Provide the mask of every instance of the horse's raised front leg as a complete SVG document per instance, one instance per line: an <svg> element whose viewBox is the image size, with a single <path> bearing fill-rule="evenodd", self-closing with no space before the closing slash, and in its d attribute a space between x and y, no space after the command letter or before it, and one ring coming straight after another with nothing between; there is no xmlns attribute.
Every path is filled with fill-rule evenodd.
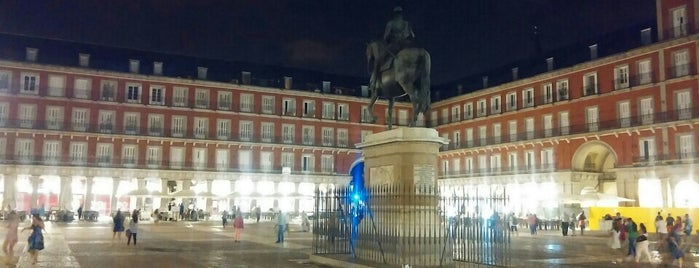
<svg viewBox="0 0 699 268"><path fill-rule="evenodd" d="M371 93L371 97L370 102L367 108L370 117L369 122L373 124L377 122L377 117L374 112L374 105L378 98L378 94L375 80L377 78L372 78L370 82L369 89Z"/></svg>

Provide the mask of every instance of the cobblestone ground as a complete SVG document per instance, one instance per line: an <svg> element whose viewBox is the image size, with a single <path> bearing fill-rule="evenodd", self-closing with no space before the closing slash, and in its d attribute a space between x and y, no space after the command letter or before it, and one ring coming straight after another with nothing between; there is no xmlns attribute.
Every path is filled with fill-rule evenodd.
<svg viewBox="0 0 699 268"><path fill-rule="evenodd" d="M138 246L127 246L125 238L113 239L109 222L47 223L46 249L40 252L39 261L35 266L30 264L29 255L25 253L27 232L20 234L20 241L15 248L16 258L6 265L0 267L126 267L130 268L151 267L291 267L391 267L383 265L359 261L347 264L348 256L314 256L312 262L310 258L313 237L310 233L298 232L299 227L294 225L284 244L275 244L276 235L272 222L247 223L241 243L233 242L233 228L223 229L219 222L206 222L165 222L158 224L144 222L140 225ZM634 263L624 260L625 250L611 250L606 244L609 239L601 232L591 232L585 236L572 236L564 237L554 231L543 231L535 236L521 234L512 238L511 263L512 267L666 267L673 264L662 260L665 256L654 250L653 263ZM684 267L699 267L697 246L698 238L688 244ZM478 267L457 262L457 267ZM0 234L3 238L5 229L0 229ZM656 243L652 241L651 250L655 248Z"/></svg>

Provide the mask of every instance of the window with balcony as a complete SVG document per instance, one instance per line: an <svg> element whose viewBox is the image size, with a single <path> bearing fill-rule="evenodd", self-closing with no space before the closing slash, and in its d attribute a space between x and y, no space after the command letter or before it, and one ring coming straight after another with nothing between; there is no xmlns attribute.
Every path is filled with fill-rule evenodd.
<svg viewBox="0 0 699 268"><path fill-rule="evenodd" d="M171 133L172 137L184 137L186 132L186 125L187 117L185 116L172 116L172 120Z"/></svg>
<svg viewBox="0 0 699 268"><path fill-rule="evenodd" d="M488 126L480 126L479 129L479 144L480 146L484 146L488 144L487 127Z"/></svg>
<svg viewBox="0 0 699 268"><path fill-rule="evenodd" d="M496 155L491 155L490 160L490 171L493 172L497 172L501 170L501 156L498 154L494 154Z"/></svg>
<svg viewBox="0 0 699 268"><path fill-rule="evenodd" d="M48 96L57 97L63 97L65 94L65 76L59 75L50 75L52 74L48 75Z"/></svg>
<svg viewBox="0 0 699 268"><path fill-rule="evenodd" d="M675 52L673 54L672 68L672 72L673 78L685 76L690 74L690 66L689 53L686 49L681 51Z"/></svg>
<svg viewBox="0 0 699 268"><path fill-rule="evenodd" d="M149 104L154 105L164 105L165 88L162 86L151 86L150 93L150 99Z"/></svg>
<svg viewBox="0 0 699 268"><path fill-rule="evenodd" d="M156 168L160 166L161 160L161 147L157 146L148 146L146 152L146 163L149 167L154 168Z"/></svg>
<svg viewBox="0 0 699 268"><path fill-rule="evenodd" d="M559 131L561 134L562 135L568 135L569 133L570 128L569 119L569 112L565 111L566 112L560 112L559 115Z"/></svg>
<svg viewBox="0 0 699 268"><path fill-rule="evenodd" d="M509 138L509 142L512 142L517 141L518 133L517 126L517 122L516 120L512 120L508 122L508 128Z"/></svg>
<svg viewBox="0 0 699 268"><path fill-rule="evenodd" d="M231 135L231 120L227 119L218 119L217 122L217 128L216 132L217 134L217 138L220 140L226 140L230 139Z"/></svg>
<svg viewBox="0 0 699 268"><path fill-rule="evenodd" d="M136 165L137 157L138 155L137 150L137 146L135 145L123 145L122 148L122 164L127 167L132 167Z"/></svg>
<svg viewBox="0 0 699 268"><path fill-rule="evenodd" d="M126 89L126 95L125 93L127 103L140 103L141 93L141 86L137 84L127 84Z"/></svg>
<svg viewBox="0 0 699 268"><path fill-rule="evenodd" d="M648 60L642 60L637 63L637 70L636 85L641 85L648 84L652 82L652 74L651 63L650 59L646 59Z"/></svg>
<svg viewBox="0 0 699 268"><path fill-rule="evenodd" d="M532 139L534 138L535 128L535 121L533 117L527 117L529 118L525 118L525 128L526 138L528 139Z"/></svg>
<svg viewBox="0 0 699 268"><path fill-rule="evenodd" d="M322 142L323 146L334 146L334 128L330 127L323 127L322 130Z"/></svg>
<svg viewBox="0 0 699 268"><path fill-rule="evenodd" d="M115 101L116 98L117 82L112 80L103 80L101 81L100 94L100 100L103 101Z"/></svg>
<svg viewBox="0 0 699 268"><path fill-rule="evenodd" d="M654 121L654 116L653 99L651 98L645 98L640 100L640 109L641 123L645 125L648 124L652 124Z"/></svg>
<svg viewBox="0 0 699 268"><path fill-rule="evenodd" d="M620 101L618 104L618 116L619 126L622 127L629 127L631 123L630 103L626 100L627 101Z"/></svg>
<svg viewBox="0 0 699 268"><path fill-rule="evenodd" d="M302 115L304 117L315 117L315 101L313 100L304 100L302 110L303 108Z"/></svg>
<svg viewBox="0 0 699 268"><path fill-rule="evenodd" d="M7 102L0 102L0 127L3 127L8 125L9 113L9 103Z"/></svg>
<svg viewBox="0 0 699 268"><path fill-rule="evenodd" d="M240 106L241 112L246 112L250 113L254 111L254 95L252 94L240 94Z"/></svg>
<svg viewBox="0 0 699 268"><path fill-rule="evenodd" d="M486 171L488 168L487 160L487 156L485 155L479 155L478 158L478 169L482 172Z"/></svg>
<svg viewBox="0 0 699 268"><path fill-rule="evenodd" d="M525 167L523 167L527 170L532 170L534 169L536 164L534 155L534 151L526 151L525 154L524 163Z"/></svg>
<svg viewBox="0 0 699 268"><path fill-rule="evenodd" d="M688 31L688 25L686 11L686 6L680 6L670 10L670 15L672 22L672 27L669 32L670 38L675 38L687 35Z"/></svg>
<svg viewBox="0 0 699 268"><path fill-rule="evenodd" d="M274 114L275 112L275 96L268 96L264 95L266 96L262 96L262 113L265 114Z"/></svg>
<svg viewBox="0 0 699 268"><path fill-rule="evenodd" d="M0 92L8 92L10 91L11 83L12 72L7 70L0 70Z"/></svg>
<svg viewBox="0 0 699 268"><path fill-rule="evenodd" d="M541 153L541 168L544 170L551 170L555 167L554 164L554 158L553 149L551 148L546 148L541 150L540 155Z"/></svg>
<svg viewBox="0 0 699 268"><path fill-rule="evenodd" d="M192 167L197 170L206 169L207 165L207 149L205 148L193 148L192 163Z"/></svg>
<svg viewBox="0 0 699 268"><path fill-rule="evenodd" d="M98 119L98 128L100 133L113 133L114 129L115 120L115 116L116 112L111 110L99 110Z"/></svg>
<svg viewBox="0 0 699 268"><path fill-rule="evenodd" d="M652 136L648 138L643 138L639 139L639 161L641 162L648 161L652 161L657 157L655 147L655 140Z"/></svg>
<svg viewBox="0 0 699 268"><path fill-rule="evenodd" d="M369 113L368 106L364 105L363 104L361 111L361 122L363 123L367 123L372 121L371 114Z"/></svg>
<svg viewBox="0 0 699 268"><path fill-rule="evenodd" d="M73 108L72 115L72 130L75 131L86 131L88 130L89 120L89 111L88 109L78 108Z"/></svg>
<svg viewBox="0 0 699 268"><path fill-rule="evenodd" d="M598 89L597 78L597 74L595 73L589 73L584 75L583 80L583 96L588 96L595 95L599 93Z"/></svg>
<svg viewBox="0 0 699 268"><path fill-rule="evenodd" d="M262 135L261 136L262 140L260 141L269 143L274 142L274 134L275 136L274 129L274 123L272 122L262 122L261 125L261 131Z"/></svg>
<svg viewBox="0 0 699 268"><path fill-rule="evenodd" d="M216 149L216 153L215 166L216 170L223 171L225 171L229 169L230 165L230 156L229 158L230 150L228 149Z"/></svg>
<svg viewBox="0 0 699 268"><path fill-rule="evenodd" d="M240 141L252 141L252 134L253 136L252 129L252 121L240 121L240 126L239 124L238 128L240 132L238 134L240 138Z"/></svg>
<svg viewBox="0 0 699 268"><path fill-rule="evenodd" d="M625 65L621 66L616 66L614 72L615 78L614 82L615 90L628 88L629 86L629 69L628 65Z"/></svg>
<svg viewBox="0 0 699 268"><path fill-rule="evenodd" d="M466 174L472 173L474 168L473 167L473 158L471 157L466 157L464 160L464 170Z"/></svg>
<svg viewBox="0 0 699 268"><path fill-rule="evenodd" d="M64 109L62 106L47 106L46 108L45 127L48 129L54 130L58 130L62 129Z"/></svg>
<svg viewBox="0 0 699 268"><path fill-rule="evenodd" d="M70 144L69 155L70 159L69 161L73 164L82 164L86 163L87 159L87 143L85 142L71 142Z"/></svg>
<svg viewBox="0 0 699 268"><path fill-rule="evenodd" d="M461 148L461 131L459 130L457 130L452 132L452 138L451 143L453 144L453 148Z"/></svg>
<svg viewBox="0 0 699 268"><path fill-rule="evenodd" d="M261 151L260 154L260 159L259 164L260 162L260 168L262 171L269 172L273 170L274 168L274 153L269 151Z"/></svg>
<svg viewBox="0 0 699 268"><path fill-rule="evenodd" d="M473 128L467 128L465 131L465 138L466 146L469 147L469 148L474 146L474 135Z"/></svg>
<svg viewBox="0 0 699 268"><path fill-rule="evenodd" d="M204 139L208 137L208 118L199 117L195 117L194 120L194 134L195 138L200 139Z"/></svg>
<svg viewBox="0 0 699 268"><path fill-rule="evenodd" d="M544 137L551 137L553 134L553 117L551 114L547 114L542 116L542 122L544 133Z"/></svg>
<svg viewBox="0 0 699 268"><path fill-rule="evenodd" d="M339 103L337 107L337 119L340 120L349 120L349 105L345 103Z"/></svg>
<svg viewBox="0 0 699 268"><path fill-rule="evenodd" d="M523 105L522 103L523 108L533 107L535 103L534 96L534 89L532 88L527 88L522 91L522 95Z"/></svg>
<svg viewBox="0 0 699 268"><path fill-rule="evenodd" d="M248 171L252 170L252 152L249 150L240 150L237 152L238 160L238 168L242 171Z"/></svg>
<svg viewBox="0 0 699 268"><path fill-rule="evenodd" d="M321 172L326 173L334 173L334 156L332 155L322 155L321 158Z"/></svg>
<svg viewBox="0 0 699 268"><path fill-rule="evenodd" d="M322 118L325 119L335 119L335 103L333 102L323 102Z"/></svg>
<svg viewBox="0 0 699 268"><path fill-rule="evenodd" d="M21 90L21 93L26 94L38 94L39 86L39 75L35 73L22 73L21 77L22 77L20 86Z"/></svg>
<svg viewBox="0 0 699 268"><path fill-rule="evenodd" d="M517 93L515 92L511 92L507 94L507 111L513 111L517 110L518 105L517 102Z"/></svg>
<svg viewBox="0 0 699 268"><path fill-rule="evenodd" d="M15 153L16 159L20 161L20 162L27 163L33 161L34 156L33 147L33 140L29 139L17 139L15 143Z"/></svg>
<svg viewBox="0 0 699 268"><path fill-rule="evenodd" d="M170 168L177 169L181 169L184 165L184 154L185 148L181 147L170 147Z"/></svg>
<svg viewBox="0 0 699 268"><path fill-rule="evenodd" d="M209 90L207 89L196 89L195 92L195 107L197 108L204 109L208 109L209 107Z"/></svg>
<svg viewBox="0 0 699 268"><path fill-rule="evenodd" d="M451 107L451 121L453 122L457 122L461 121L461 106L457 105Z"/></svg>
<svg viewBox="0 0 699 268"><path fill-rule="evenodd" d="M448 124L449 122L449 109L447 108L443 108L442 110L441 108L440 124ZM386 108L386 111L388 111L388 108Z"/></svg>
<svg viewBox="0 0 699 268"><path fill-rule="evenodd" d="M509 159L508 160L508 169L511 171L516 171L518 166L517 159L518 159L518 155L517 152L510 152L508 155Z"/></svg>
<svg viewBox="0 0 699 268"><path fill-rule="evenodd" d="M282 101L282 115L287 116L296 116L296 100L291 98L284 98Z"/></svg>
<svg viewBox="0 0 699 268"><path fill-rule="evenodd" d="M451 172L454 174L459 174L461 171L461 159L459 158L453 158L451 161L451 168L452 166Z"/></svg>
<svg viewBox="0 0 699 268"><path fill-rule="evenodd" d="M569 99L569 94L568 81L566 80L560 80L556 82L556 84L557 100L560 101Z"/></svg>
<svg viewBox="0 0 699 268"><path fill-rule="evenodd" d="M159 136L163 135L164 121L164 116L160 114L149 114L148 117L148 129L149 135L154 136Z"/></svg>
<svg viewBox="0 0 699 268"><path fill-rule="evenodd" d="M692 118L692 107L691 92L688 90L684 90L676 93L675 102L675 108L678 120L684 120Z"/></svg>
<svg viewBox="0 0 699 268"><path fill-rule="evenodd" d="M295 164L294 153L292 152L282 152L281 157L281 166L284 167L291 168L289 169L294 170Z"/></svg>
<svg viewBox="0 0 699 268"><path fill-rule="evenodd" d="M231 110L232 106L232 92L220 91L218 92L217 101L217 109L220 110Z"/></svg>
<svg viewBox="0 0 699 268"><path fill-rule="evenodd" d="M18 108L18 112L19 124L21 128L33 128L35 127L37 115L36 114L37 109L37 105L33 104L19 104Z"/></svg>
<svg viewBox="0 0 699 268"><path fill-rule="evenodd" d="M337 129L337 145L338 147L347 148L348 146L348 129Z"/></svg>
<svg viewBox="0 0 699 268"><path fill-rule="evenodd" d="M464 114L463 118L466 119L472 119L473 117L473 105L470 101L469 103L464 104L464 106L463 110Z"/></svg>
<svg viewBox="0 0 699 268"><path fill-rule="evenodd" d="M551 83L547 83L542 86L542 89L543 103L547 104L553 102L553 87Z"/></svg>
<svg viewBox="0 0 699 268"><path fill-rule="evenodd" d="M295 126L292 124L283 124L282 127L282 135L283 143L287 144L291 144L295 143Z"/></svg>
<svg viewBox="0 0 699 268"><path fill-rule="evenodd" d="M695 152L694 139L694 135L691 133L684 133L678 135L677 140L678 144L677 148L679 159L694 159L696 156Z"/></svg>
<svg viewBox="0 0 699 268"><path fill-rule="evenodd" d="M314 135L315 127L313 126L303 126L302 129L302 144L305 145L314 145Z"/></svg>
<svg viewBox="0 0 699 268"><path fill-rule="evenodd" d="M44 149L43 154L44 160L45 162L54 163L59 163L61 160L61 154L60 147L61 149L60 141L44 141Z"/></svg>
<svg viewBox="0 0 699 268"><path fill-rule="evenodd" d="M89 99L91 96L90 91L91 93L91 79L85 78L76 78L74 81L74 89L73 94L74 98L81 99Z"/></svg>
<svg viewBox="0 0 699 268"><path fill-rule="evenodd" d="M493 122L492 127L493 132L492 137L495 144L498 144L502 142L501 138L502 134L502 128L501 123L494 123Z"/></svg>
<svg viewBox="0 0 699 268"><path fill-rule="evenodd" d="M304 172L314 172L315 170L315 163L314 156L310 154L303 154L301 160L301 171Z"/></svg>
<svg viewBox="0 0 699 268"><path fill-rule="evenodd" d="M501 100L500 96L496 96L491 98L491 114L497 114L501 112Z"/></svg>
<svg viewBox="0 0 699 268"><path fill-rule="evenodd" d="M369 135L373 134L373 131L367 130L361 130L360 135L360 140L361 142L365 142L366 137Z"/></svg>
<svg viewBox="0 0 699 268"><path fill-rule="evenodd" d="M590 132L598 131L599 129L599 111L597 106L593 106L595 107L587 107L586 110L586 130Z"/></svg>
<svg viewBox="0 0 699 268"><path fill-rule="evenodd" d="M187 107L188 99L188 89L184 87L174 87L173 90L173 106L176 107Z"/></svg>
<svg viewBox="0 0 699 268"><path fill-rule="evenodd" d="M478 101L478 105L477 116L479 117L483 117L487 115L486 106L486 100L484 99L482 99Z"/></svg>
<svg viewBox="0 0 699 268"><path fill-rule="evenodd" d="M113 144L103 143L98 143L96 147L96 154L95 152L96 159L96 163L99 164L103 165L107 165L111 164L112 160L113 153L112 148Z"/></svg>

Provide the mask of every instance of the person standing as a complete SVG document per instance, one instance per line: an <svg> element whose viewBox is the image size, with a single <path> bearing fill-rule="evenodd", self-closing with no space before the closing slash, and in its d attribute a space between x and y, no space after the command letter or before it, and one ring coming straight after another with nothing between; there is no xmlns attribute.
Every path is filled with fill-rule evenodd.
<svg viewBox="0 0 699 268"><path fill-rule="evenodd" d="M647 231L645 226L642 222L639 226L640 235L636 238L636 254L635 261L638 263L642 256L646 255L646 259L650 264L651 260L651 256L649 250L649 243L647 235Z"/></svg>
<svg viewBox="0 0 699 268"><path fill-rule="evenodd" d="M668 226L669 231L668 232L667 245L673 259L677 260L678 267L682 267L684 255L684 251L680 248L679 231L675 227L677 226Z"/></svg>
<svg viewBox="0 0 699 268"><path fill-rule="evenodd" d="M259 223L261 214L261 210L259 206L258 206L256 207L255 207L256 223Z"/></svg>
<svg viewBox="0 0 699 268"><path fill-rule="evenodd" d="M692 232L693 227L693 223L692 219L690 219L688 214L685 214L684 221L684 231L686 235L685 238L685 242L690 241L690 236Z"/></svg>
<svg viewBox="0 0 699 268"><path fill-rule="evenodd" d="M310 229L310 223L306 212L304 211L302 211L300 217L301 215L302 231L304 232L308 232Z"/></svg>
<svg viewBox="0 0 699 268"><path fill-rule="evenodd" d="M28 247L32 260L33 265L37 263L39 251L44 249L44 237L42 231L45 227L42 218L37 214L32 214L32 224L22 230L32 230L31 234L28 238Z"/></svg>
<svg viewBox="0 0 699 268"><path fill-rule="evenodd" d="M668 233L666 222L660 214L660 212L658 212L658 214L655 219L655 224L657 239L660 240L665 239Z"/></svg>
<svg viewBox="0 0 699 268"><path fill-rule="evenodd" d="M613 249L620 249L621 247L620 233L621 233L622 224L620 219L614 219L612 224L612 228L610 231L611 235L610 246Z"/></svg>
<svg viewBox="0 0 699 268"><path fill-rule="evenodd" d="M286 217L282 211L281 209L277 217L277 222L276 224L278 229L277 230L277 241L274 243L283 243L284 241L284 234L287 222Z"/></svg>
<svg viewBox="0 0 699 268"><path fill-rule="evenodd" d="M567 213L564 213L563 217L561 219L561 227L562 235L564 236L568 236L568 230L569 226L568 217Z"/></svg>
<svg viewBox="0 0 699 268"><path fill-rule="evenodd" d="M80 221L82 217L83 209L83 205L81 204L77 210L78 217L78 221Z"/></svg>
<svg viewBox="0 0 699 268"><path fill-rule="evenodd" d="M227 223L228 216L228 212L225 210L224 210L221 215L222 223L223 228L225 228Z"/></svg>
<svg viewBox="0 0 699 268"><path fill-rule="evenodd" d="M124 231L124 217L119 208L113 218L113 236L112 241L117 236L119 241L121 239L121 235Z"/></svg>
<svg viewBox="0 0 699 268"><path fill-rule="evenodd" d="M130 245L131 240L133 237L133 244L136 245L137 243L138 223L138 217L133 217L129 223L129 227L127 237L127 245Z"/></svg>
<svg viewBox="0 0 699 268"><path fill-rule="evenodd" d="M671 216L671 213L668 213L666 219L666 227L669 233L671 228L674 226L675 222L675 220L673 216Z"/></svg>
<svg viewBox="0 0 699 268"><path fill-rule="evenodd" d="M182 202L179 205L179 218L180 220L184 220L184 206Z"/></svg>
<svg viewBox="0 0 699 268"><path fill-rule="evenodd" d="M627 256L634 257L638 256L637 255L635 244L636 240L638 236L638 228L636 224L633 220L632 218L627 218L626 230L627 230L628 249Z"/></svg>
<svg viewBox="0 0 699 268"><path fill-rule="evenodd" d="M5 264L9 264L13 261L14 247L18 241L18 228L20 220L16 212L12 211L8 214L7 221L7 230L5 239L3 243L3 251L5 254Z"/></svg>
<svg viewBox="0 0 699 268"><path fill-rule="evenodd" d="M578 226L580 227L580 232L582 237L584 234L584 230L586 226L586 221L587 219L583 210L578 216L577 218L578 222Z"/></svg>
<svg viewBox="0 0 699 268"><path fill-rule="evenodd" d="M235 238L235 242L240 242L240 238L243 230L244 228L244 223L242 215L240 211L238 210L235 215L236 215L234 220ZM282 235L282 243L283 241L283 233Z"/></svg>

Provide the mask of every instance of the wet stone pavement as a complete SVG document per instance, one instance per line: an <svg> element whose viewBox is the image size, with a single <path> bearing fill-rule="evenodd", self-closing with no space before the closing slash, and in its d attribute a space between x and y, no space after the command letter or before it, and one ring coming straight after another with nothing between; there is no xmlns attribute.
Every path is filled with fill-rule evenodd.
<svg viewBox="0 0 699 268"><path fill-rule="evenodd" d="M46 223L46 249L41 251L37 265L31 265L26 249L27 232L21 233L15 252L16 257L13 264L0 267L126 267L130 268L151 267L291 267L396 267L360 261L348 262L349 256L310 256L313 238L310 233L298 232L299 227L293 224L284 244L275 244L276 234L273 224L269 222L247 223L241 242L235 244L233 228L222 228L219 221L201 222L163 222L159 224L144 222L140 225L138 246L127 246L125 237L113 240L109 221L98 222ZM590 232L583 236L572 236L564 237L553 231L543 231L536 235L522 234L512 237L510 266L515 267L674 267L662 262L661 255L654 251L653 263L634 263L623 260L626 250L611 250L607 245L608 238L601 232ZM699 238L694 237L686 254L684 267L699 267L697 261ZM484 267L477 265L457 263L456 267ZM4 237L5 230L0 227L0 237ZM651 251L656 246L653 241ZM27 221L20 225L26 227Z"/></svg>

